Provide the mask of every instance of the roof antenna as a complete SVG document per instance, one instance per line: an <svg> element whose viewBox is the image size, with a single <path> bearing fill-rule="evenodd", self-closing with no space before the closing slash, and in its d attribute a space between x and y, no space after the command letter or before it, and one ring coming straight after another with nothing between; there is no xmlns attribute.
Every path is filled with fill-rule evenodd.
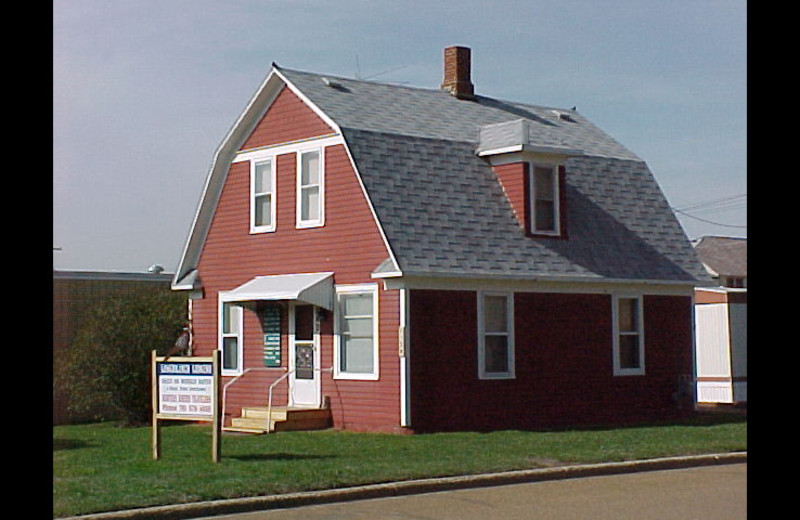
<svg viewBox="0 0 800 520"><path fill-rule="evenodd" d="M359 58L357 54L355 55L356 65L356 70L355 75L356 79L360 80L362 79L361 74L359 60Z"/></svg>

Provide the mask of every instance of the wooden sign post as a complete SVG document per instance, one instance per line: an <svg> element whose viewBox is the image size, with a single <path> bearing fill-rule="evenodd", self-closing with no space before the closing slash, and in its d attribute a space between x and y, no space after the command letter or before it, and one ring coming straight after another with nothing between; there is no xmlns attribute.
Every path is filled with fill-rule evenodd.
<svg viewBox="0 0 800 520"><path fill-rule="evenodd" d="M213 463L219 462L221 438L220 395L220 350L215 350L212 357L157 357L155 349L151 354L152 364L152 421L153 425L152 438L153 460L159 460L161 451L160 420L182 420L212 422L212 438L211 455Z"/></svg>

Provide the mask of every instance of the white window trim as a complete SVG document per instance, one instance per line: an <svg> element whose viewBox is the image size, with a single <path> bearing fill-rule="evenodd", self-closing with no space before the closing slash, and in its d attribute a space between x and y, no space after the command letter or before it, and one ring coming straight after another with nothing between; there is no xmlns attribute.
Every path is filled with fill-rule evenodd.
<svg viewBox="0 0 800 520"><path fill-rule="evenodd" d="M638 376L645 375L645 369L644 328L643 295L640 293L614 293L612 300L612 318L613 340L613 372L614 376ZM620 365L620 352L619 307L619 299L636 299L637 303L637 317L638 315L637 328L640 366L635 368L622 368Z"/></svg>
<svg viewBox="0 0 800 520"><path fill-rule="evenodd" d="M311 148L298 149L296 155L296 228L300 229L318 227L324 226L325 218L325 172L324 147L315 147ZM315 152L318 154L319 174L319 210L316 218L306 220L302 220L302 157L305 154Z"/></svg>
<svg viewBox="0 0 800 520"><path fill-rule="evenodd" d="M250 234L270 232L274 232L276 228L277 189L276 182L276 161L274 156L266 156L250 162ZM256 166L268 161L270 164L270 178L271 192L255 193L255 178ZM269 193L271 198L270 217L270 225L256 225L255 221L256 207L256 197L265 195Z"/></svg>
<svg viewBox="0 0 800 520"><path fill-rule="evenodd" d="M237 354L238 366L234 369L226 369L221 367L221 376L236 376L241 375L244 371L244 361L243 357L244 351L244 336L243 332L244 320L243 318L244 314L243 309L239 306L237 334L225 334L223 331L223 308L225 303L232 303L226 299L227 292L220 292L218 295L218 348L222 356L223 350L223 342L225 337L237 337Z"/></svg>
<svg viewBox="0 0 800 520"><path fill-rule="evenodd" d="M333 375L334 379L351 380L378 380L380 375L379 342L379 297L378 284L355 284L351 285L335 285L336 299L334 314L334 351L333 360L334 368ZM371 293L373 300L373 370L369 373L357 373L341 371L341 348L342 344L341 327L341 313L340 296L346 294L358 294Z"/></svg>
<svg viewBox="0 0 800 520"><path fill-rule="evenodd" d="M478 337L478 373L479 379L515 379L515 351L514 328L514 292L486 291L477 291ZM502 296L506 298L507 337L508 361L508 371L504 372L487 372L485 364L485 341L484 296Z"/></svg>
<svg viewBox="0 0 800 520"><path fill-rule="evenodd" d="M528 183L530 198L529 202L530 226L529 233L537 235L561 236L560 209L560 177L559 173L560 167L560 163L556 162L548 162L536 161L534 162L528 162ZM554 199L554 231L540 230L536 230L536 194L534 190L534 167L549 168L553 171Z"/></svg>

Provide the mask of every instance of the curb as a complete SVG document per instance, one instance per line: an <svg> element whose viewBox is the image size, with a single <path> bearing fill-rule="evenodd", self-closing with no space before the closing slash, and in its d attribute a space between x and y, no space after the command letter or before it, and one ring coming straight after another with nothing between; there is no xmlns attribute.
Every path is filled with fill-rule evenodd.
<svg viewBox="0 0 800 520"><path fill-rule="evenodd" d="M747 452L730 453L649 459L645 460L592 464L587 464L464 476L425 479L366 485L347 488L199 502L183 504L150 507L61 518L56 520L184 520L216 515L242 513L263 510L417 494L451 490L565 479L706 466L747 463Z"/></svg>

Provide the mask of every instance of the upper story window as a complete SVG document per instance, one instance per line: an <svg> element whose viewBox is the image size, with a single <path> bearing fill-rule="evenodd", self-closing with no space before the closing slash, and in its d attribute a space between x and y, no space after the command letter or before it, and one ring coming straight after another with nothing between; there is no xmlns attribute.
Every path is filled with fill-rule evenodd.
<svg viewBox="0 0 800 520"><path fill-rule="evenodd" d="M530 233L537 234L560 235L559 201L559 183L558 166L552 165L531 164L530 187Z"/></svg>
<svg viewBox="0 0 800 520"><path fill-rule="evenodd" d="M302 151L298 153L297 178L297 228L322 226L324 222L324 169L322 156L320 148L315 150Z"/></svg>
<svg viewBox="0 0 800 520"><path fill-rule="evenodd" d="M480 379L510 379L515 377L514 356L514 318L513 293L478 292L478 366Z"/></svg>
<svg viewBox="0 0 800 520"><path fill-rule="evenodd" d="M719 276L720 285L723 286L733 288L746 288L746 277L736 276Z"/></svg>
<svg viewBox="0 0 800 520"><path fill-rule="evenodd" d="M631 296L615 295L613 299L613 315L614 331L613 354L613 367L614 375L644 375L645 371L644 357L643 310L642 298L638 296Z"/></svg>
<svg viewBox="0 0 800 520"><path fill-rule="evenodd" d="M274 161L271 157L266 159L251 162L250 205L250 233L270 232L275 230L276 210L275 183L275 174Z"/></svg>
<svg viewBox="0 0 800 520"><path fill-rule="evenodd" d="M281 191L282 205L291 205L291 187L288 194L282 191L284 186L295 184L295 218L296 228L309 228L325 226L325 150L344 143L342 136L337 134L322 136L298 142L283 143L250 150L243 150L237 153L232 163L249 162L250 185L249 190L249 206L250 233L276 232L278 221L277 203L278 191Z"/></svg>

